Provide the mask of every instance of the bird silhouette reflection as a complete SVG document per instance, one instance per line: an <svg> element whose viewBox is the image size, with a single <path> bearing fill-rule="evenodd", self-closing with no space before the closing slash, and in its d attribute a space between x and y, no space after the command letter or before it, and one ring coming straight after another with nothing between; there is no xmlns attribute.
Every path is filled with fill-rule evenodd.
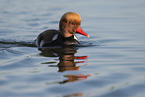
<svg viewBox="0 0 145 97"><path fill-rule="evenodd" d="M56 67L59 69L58 72L71 71L78 71L81 66L85 66L86 65L84 60L90 56L75 56L75 55L77 52L78 48L73 46L64 46L60 48L44 48L38 49L42 51L41 55L45 56L46 57L59 57L59 62ZM91 75L77 74L68 74L70 75L65 75L63 76L68 78L69 79L62 81L64 82L58 82L62 84L63 83L78 81L82 80L87 79L88 75L89 76ZM79 63L84 63L84 65L78 66L76 65ZM46 64L50 62L45 62ZM54 67L56 66L52 66L52 65L50 66ZM83 61L81 60L82 58L83 60ZM47 64L49 65L51 64Z"/></svg>

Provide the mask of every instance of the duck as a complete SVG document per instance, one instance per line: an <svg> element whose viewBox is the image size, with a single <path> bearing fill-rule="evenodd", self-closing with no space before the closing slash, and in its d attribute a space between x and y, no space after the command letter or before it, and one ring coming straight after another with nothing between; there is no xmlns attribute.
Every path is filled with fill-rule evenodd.
<svg viewBox="0 0 145 97"><path fill-rule="evenodd" d="M80 44L77 37L76 37L75 33L78 33L85 36L89 37L89 36L81 27L81 17L78 13L72 12L66 12L61 18L59 22L59 30L51 29L45 31L41 33L40 33L36 39L35 43L37 47L41 48L42 47L58 46L71 45L75 45Z"/></svg>

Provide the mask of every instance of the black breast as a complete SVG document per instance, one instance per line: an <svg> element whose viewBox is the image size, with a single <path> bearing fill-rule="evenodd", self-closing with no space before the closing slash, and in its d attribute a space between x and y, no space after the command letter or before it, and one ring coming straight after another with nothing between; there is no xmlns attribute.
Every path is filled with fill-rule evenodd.
<svg viewBox="0 0 145 97"><path fill-rule="evenodd" d="M43 47L54 46L60 46L71 45L75 45L80 43L75 39L74 40L74 36L68 37L66 38L64 37L60 34L58 34L58 36L56 40L50 42L43 45Z"/></svg>
<svg viewBox="0 0 145 97"><path fill-rule="evenodd" d="M76 40L78 39L73 36L69 37L66 38L61 35L61 33L56 30L47 30L43 32L38 36L38 45L41 47L58 46L69 45L73 45L78 44L80 43Z"/></svg>
<svg viewBox="0 0 145 97"><path fill-rule="evenodd" d="M63 45L75 45L80 43L75 39L74 40L74 36L69 37L65 38L64 39Z"/></svg>

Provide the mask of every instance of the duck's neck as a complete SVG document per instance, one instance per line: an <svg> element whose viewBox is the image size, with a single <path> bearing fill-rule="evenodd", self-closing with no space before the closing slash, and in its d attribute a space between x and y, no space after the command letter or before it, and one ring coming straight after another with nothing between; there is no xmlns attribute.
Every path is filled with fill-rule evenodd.
<svg viewBox="0 0 145 97"><path fill-rule="evenodd" d="M59 30L58 31L63 37L67 38L73 36L73 34L63 33Z"/></svg>

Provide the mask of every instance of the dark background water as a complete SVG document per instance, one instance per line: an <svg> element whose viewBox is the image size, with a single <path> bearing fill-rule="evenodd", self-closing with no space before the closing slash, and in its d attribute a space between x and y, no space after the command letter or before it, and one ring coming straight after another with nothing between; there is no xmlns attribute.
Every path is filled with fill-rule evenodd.
<svg viewBox="0 0 145 97"><path fill-rule="evenodd" d="M24 97L28 96L41 97L69 97L74 96L78 97L82 96L105 97L145 97L145 34L145 1L143 0L95 0L90 1L88 0L60 0L62 1L54 0L1 0L0 3L0 97ZM37 49L33 44L34 41L39 33L47 29L58 28L58 23L61 16L67 11L73 11L79 13L82 18L82 28L92 37L88 38L80 35L77 35L84 47L72 48L74 47L66 47L62 49L46 49L42 52ZM68 61L64 61L61 59L68 59Z"/></svg>

